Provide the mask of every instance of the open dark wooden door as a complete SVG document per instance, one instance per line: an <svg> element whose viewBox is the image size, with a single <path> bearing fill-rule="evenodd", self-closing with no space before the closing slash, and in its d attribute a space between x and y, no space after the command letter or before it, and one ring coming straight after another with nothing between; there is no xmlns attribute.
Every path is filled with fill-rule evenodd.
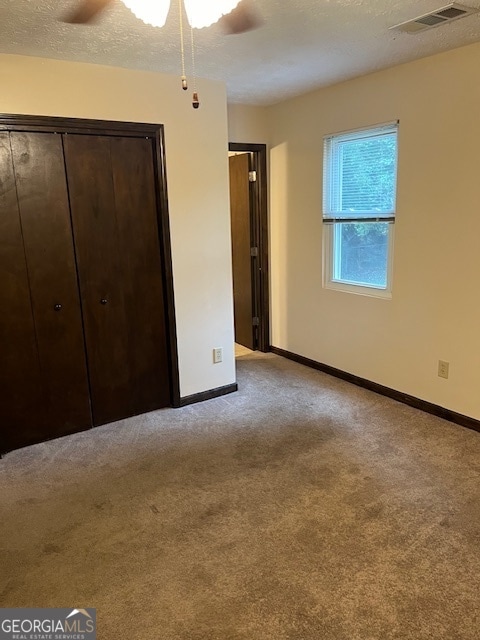
<svg viewBox="0 0 480 640"><path fill-rule="evenodd" d="M252 236L250 202L250 184L249 180L250 160L250 154L240 154L229 157L230 194L232 250L233 284L235 335L235 341L240 344L252 350L256 348L254 326L254 303L252 269Z"/></svg>
<svg viewBox="0 0 480 640"><path fill-rule="evenodd" d="M94 423L101 424L170 405L170 378L167 351L166 320L158 228L152 140L146 138L84 135L67 135L64 139L65 157L70 195L72 219L82 300Z"/></svg>

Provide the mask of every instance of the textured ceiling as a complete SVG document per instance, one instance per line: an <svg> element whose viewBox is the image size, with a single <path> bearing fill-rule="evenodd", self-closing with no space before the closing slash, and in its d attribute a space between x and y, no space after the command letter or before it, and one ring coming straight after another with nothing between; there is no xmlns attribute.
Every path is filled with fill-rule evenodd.
<svg viewBox="0 0 480 640"><path fill-rule="evenodd" d="M224 36L217 25L195 32L197 76L226 81L229 102L262 105L272 104L311 90L376 70L474 42L480 41L480 14L473 15L416 35L390 31L388 27L448 4L445 0L251 0L264 22L261 28L243 35ZM172 7L165 28L157 29L143 24L119 1L93 26L68 25L56 20L63 10L75 4L75 0L0 0L0 52L29 55L180 74L180 61L177 0L172 0ZM479 8L480 0L468 0L465 4ZM187 53L187 75L191 56Z"/></svg>

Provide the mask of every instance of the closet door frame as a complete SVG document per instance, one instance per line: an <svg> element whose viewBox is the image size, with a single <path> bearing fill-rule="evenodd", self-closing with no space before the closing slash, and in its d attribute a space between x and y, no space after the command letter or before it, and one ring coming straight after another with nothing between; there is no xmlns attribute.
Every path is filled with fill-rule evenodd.
<svg viewBox="0 0 480 640"><path fill-rule="evenodd" d="M66 134L76 134L149 138L153 140L154 172L156 195L158 228L164 289L168 351L171 405L175 407L180 407L180 396L177 342L174 297L167 185L164 128L162 124L153 124L40 116L0 114L0 131L35 132Z"/></svg>

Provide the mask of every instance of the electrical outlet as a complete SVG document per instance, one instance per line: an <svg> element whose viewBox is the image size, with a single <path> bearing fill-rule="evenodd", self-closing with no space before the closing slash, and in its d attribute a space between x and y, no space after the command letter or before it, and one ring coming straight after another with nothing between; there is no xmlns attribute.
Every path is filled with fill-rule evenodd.
<svg viewBox="0 0 480 640"><path fill-rule="evenodd" d="M449 362L439 360L438 365L438 376L445 379L448 379L449 375Z"/></svg>
<svg viewBox="0 0 480 640"><path fill-rule="evenodd" d="M223 348L214 348L213 351L213 360L214 364L221 363L223 360Z"/></svg>

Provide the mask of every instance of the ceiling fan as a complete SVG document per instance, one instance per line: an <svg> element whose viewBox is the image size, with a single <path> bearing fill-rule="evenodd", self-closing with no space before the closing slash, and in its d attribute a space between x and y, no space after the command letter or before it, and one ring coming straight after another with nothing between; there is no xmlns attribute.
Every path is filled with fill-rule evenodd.
<svg viewBox="0 0 480 640"><path fill-rule="evenodd" d="M183 0L188 22L192 28L203 28L218 22L226 34L237 34L247 32L260 26L261 21L247 0L211 0L201 3L196 0ZM170 0L121 0L135 15L143 21L156 27L164 27L170 8ZM79 0L77 6L69 13L61 18L62 21L73 24L93 24L108 6L112 5L116 0Z"/></svg>
<svg viewBox="0 0 480 640"><path fill-rule="evenodd" d="M180 14L180 39L182 68L181 83L184 90L188 89L185 65L182 8L184 8L188 22L191 28L191 40L193 75L193 96L192 105L194 109L198 109L200 104L195 84L195 60L193 29L200 29L218 22L221 27L226 34L239 34L256 28L261 25L261 21L257 14L251 7L250 0L206 0L202 2L195 0L177 0ZM155 27L163 27L166 22L172 0L121 0L126 7L130 9L135 16L144 22ZM93 24L104 11L117 0L77 0L77 5L70 13L62 17L62 21L73 24Z"/></svg>

